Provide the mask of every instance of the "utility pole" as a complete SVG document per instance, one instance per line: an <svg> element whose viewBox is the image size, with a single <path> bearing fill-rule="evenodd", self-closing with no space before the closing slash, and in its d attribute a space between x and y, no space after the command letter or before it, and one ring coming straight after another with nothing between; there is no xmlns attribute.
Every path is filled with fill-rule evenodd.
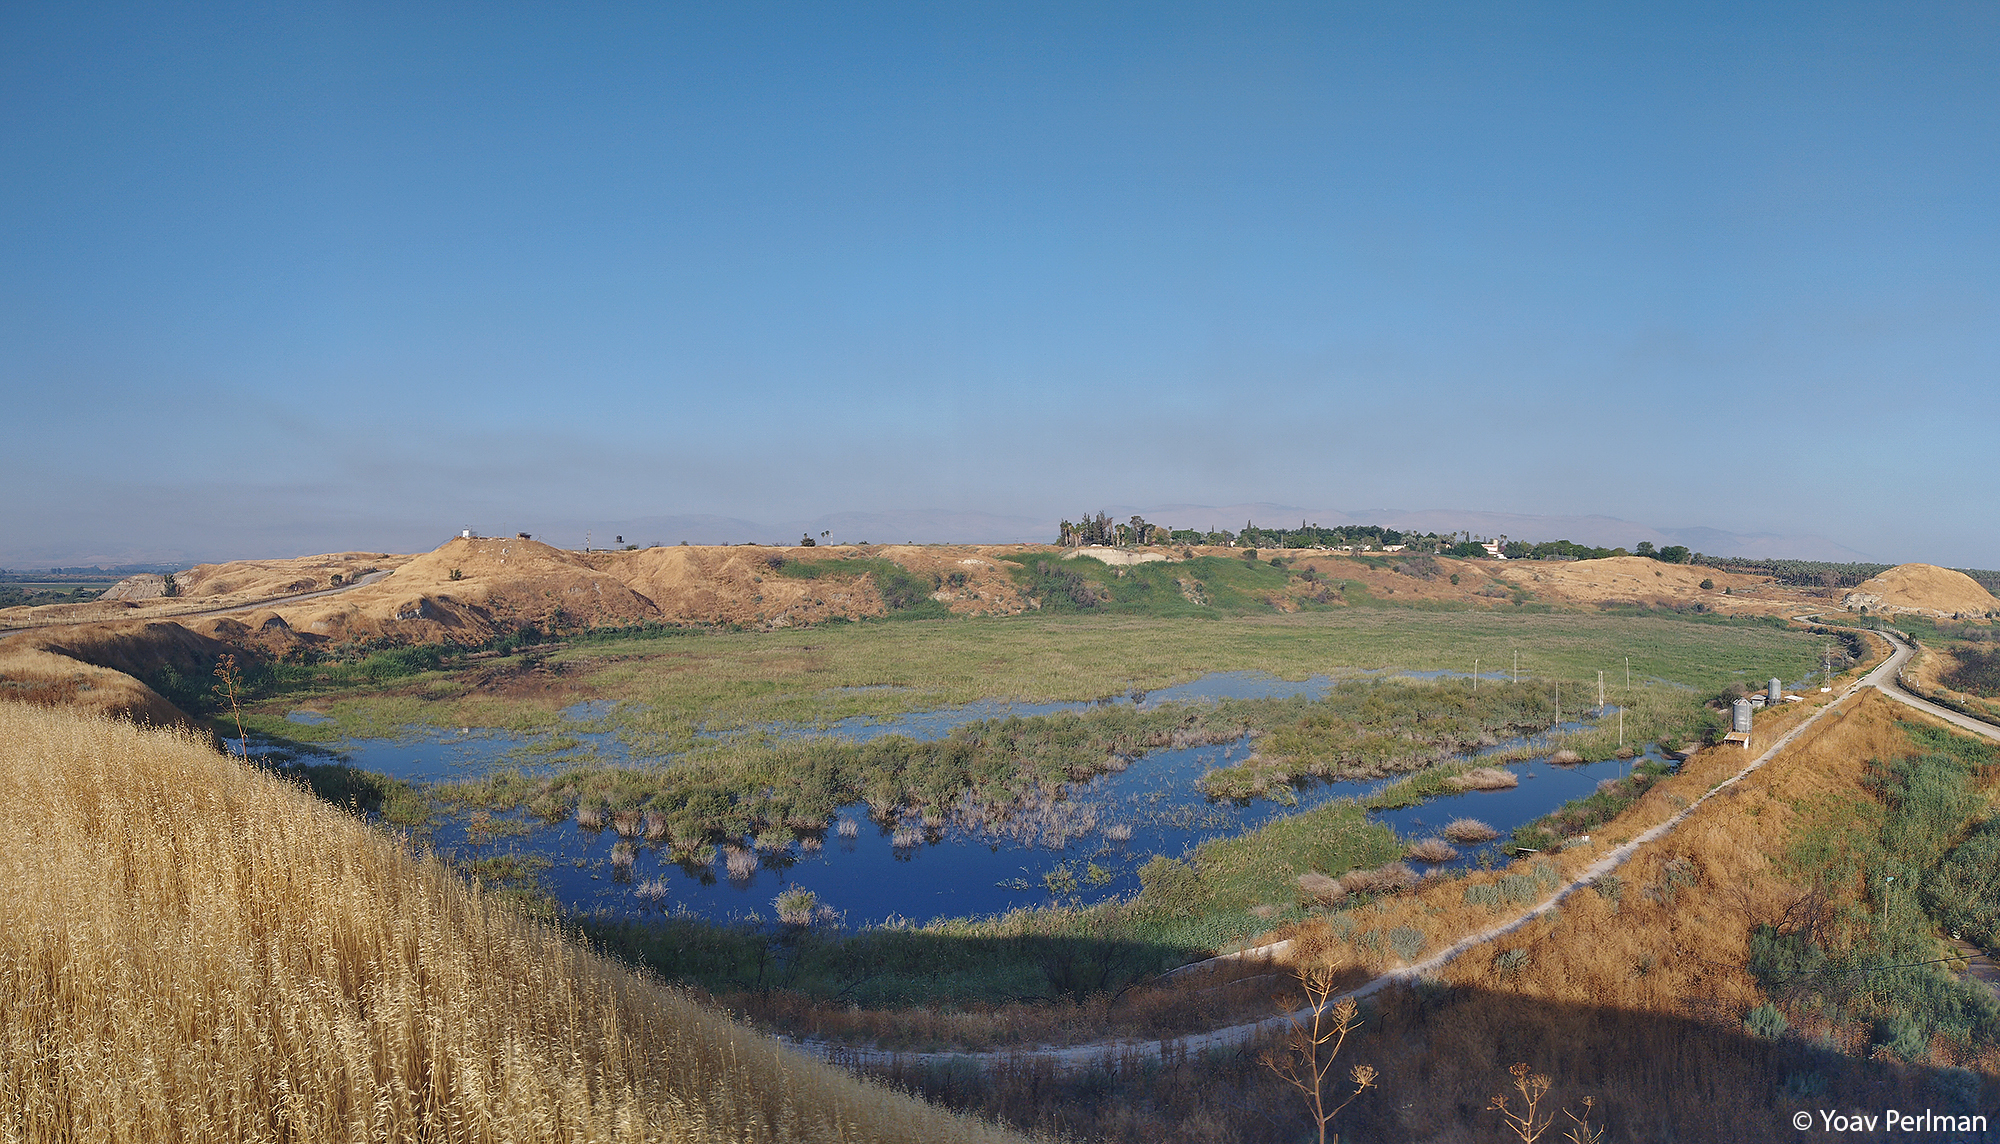
<svg viewBox="0 0 2000 1144"><path fill-rule="evenodd" d="M1554 681L1554 706L1555 724L1552 730L1559 730L1561 721L1560 716L1560 702L1559 693L1560 687L1559 678Z"/></svg>
<svg viewBox="0 0 2000 1144"><path fill-rule="evenodd" d="M1628 693L1631 685L1630 672L1630 657L1625 655L1626 675L1626 686Z"/></svg>
<svg viewBox="0 0 2000 1144"><path fill-rule="evenodd" d="M1598 708L1600 711L1606 705L1605 700L1603 671L1601 669L1598 673L1598 683L1599 701Z"/></svg>
<svg viewBox="0 0 2000 1144"><path fill-rule="evenodd" d="M1478 668L1479 666L1479 659L1475 657L1474 671L1473 676L1473 689L1476 695L1479 674Z"/></svg>
<svg viewBox="0 0 2000 1144"><path fill-rule="evenodd" d="M1623 737L1624 735L1623 720L1623 707L1621 706L1618 713L1618 744L1621 749L1624 747Z"/></svg>
<svg viewBox="0 0 2000 1144"><path fill-rule="evenodd" d="M1513 672L1512 679L1513 683L1518 684L1519 679L1518 670L1518 649L1513 654Z"/></svg>

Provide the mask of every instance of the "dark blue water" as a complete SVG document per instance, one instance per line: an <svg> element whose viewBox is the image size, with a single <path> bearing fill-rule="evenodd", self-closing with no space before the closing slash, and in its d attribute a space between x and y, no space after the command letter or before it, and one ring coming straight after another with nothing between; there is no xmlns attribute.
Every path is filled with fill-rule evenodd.
<svg viewBox="0 0 2000 1144"><path fill-rule="evenodd" d="M775 916L772 899L788 889L807 889L851 926L952 916L982 916L1059 901L1093 902L1138 890L1137 868L1157 853L1177 858L1205 840L1232 836L1298 810L1368 795L1392 780L1316 783L1280 793L1287 801L1213 802L1201 793L1200 777L1249 755L1247 739L1225 744L1152 751L1120 771L1068 787L1062 800L1028 809L1009 822L985 822L975 813L933 830L912 822L883 827L867 817L865 803L843 808L838 816L859 828L851 839L830 828L816 850L800 840L781 850L760 851L755 872L732 878L719 850L706 865L676 863L669 851L639 841L629 870L613 866L616 830L587 831L568 821L553 826L515 816L499 818L497 834L474 838L474 820L463 815L437 826L436 847L469 858L514 853L547 859L543 887L570 909L633 915L672 910L717 920ZM360 740L340 744L339 753L358 768L424 782L453 781L505 766L559 767L569 762L625 762L622 746L598 721L604 705L577 705L557 730L534 737L491 732L430 732L399 740ZM1427 837L1457 816L1479 818L1506 836L1513 828L1630 771L1632 763L1613 761L1564 768L1535 760L1507 765L1522 781L1512 790L1451 795L1419 806L1373 813L1375 818L1409 839ZM1010 704L988 702L882 720L844 720L823 732L858 741L895 733L934 739L973 719L1084 710L1092 704ZM1181 686L1104 701L1151 705L1241 697L1323 695L1332 682L1323 677L1293 683L1254 673L1218 673ZM1554 750L1545 739L1502 744L1483 753ZM1490 848L1462 846L1458 866L1497 856ZM815 733L782 727L780 734Z"/></svg>

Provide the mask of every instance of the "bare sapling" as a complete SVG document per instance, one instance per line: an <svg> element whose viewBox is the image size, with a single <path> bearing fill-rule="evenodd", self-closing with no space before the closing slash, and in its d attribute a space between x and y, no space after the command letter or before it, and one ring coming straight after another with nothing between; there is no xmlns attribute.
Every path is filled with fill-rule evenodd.
<svg viewBox="0 0 2000 1144"><path fill-rule="evenodd" d="M1316 961L1295 971L1308 1000L1309 1021L1288 1010L1285 1017L1291 1028L1283 1052L1264 1052L1259 1061L1301 1093L1317 1125L1320 1144L1327 1144L1329 1126L1333 1119L1364 1091L1374 1086L1376 1070L1370 1065L1353 1065L1348 1074L1354 1090L1334 1106L1325 1085L1347 1037L1360 1026L1356 1002L1351 997L1332 1002L1336 978L1334 967L1323 961Z"/></svg>
<svg viewBox="0 0 2000 1144"><path fill-rule="evenodd" d="M213 669L218 681L212 688L216 698L228 702L238 733L238 751L241 759L247 763L247 739L241 719L239 698L242 688L241 675L233 654L224 654Z"/></svg>

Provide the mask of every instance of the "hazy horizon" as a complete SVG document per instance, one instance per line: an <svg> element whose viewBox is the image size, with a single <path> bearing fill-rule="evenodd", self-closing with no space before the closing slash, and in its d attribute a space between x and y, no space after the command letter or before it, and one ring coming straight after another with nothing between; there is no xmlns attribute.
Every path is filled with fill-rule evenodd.
<svg viewBox="0 0 2000 1144"><path fill-rule="evenodd" d="M343 4L313 8L16 4L0 13L0 371L11 433L0 461L0 567L425 547L461 529L570 531L627 521L716 517L770 527L858 515L1044 521L1115 505L1277 505L1580 520L1825 544L1884 560L2000 568L1990 446L2000 418L2000 221L1991 210L2000 140L1999 9L1978 5L1686 7L1658 11L1375 6L514 8Z"/></svg>

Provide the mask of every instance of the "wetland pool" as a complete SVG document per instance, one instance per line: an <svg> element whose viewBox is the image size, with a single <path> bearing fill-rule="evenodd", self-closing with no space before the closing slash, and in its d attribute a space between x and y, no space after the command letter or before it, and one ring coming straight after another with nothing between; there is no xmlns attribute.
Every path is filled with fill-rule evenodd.
<svg viewBox="0 0 2000 1144"><path fill-rule="evenodd" d="M1364 798L1396 778L1312 783L1293 788L1290 805L1264 798L1243 803L1208 799L1197 782L1208 771L1240 761L1252 753L1248 737L1221 744L1152 750L1120 770L1066 787L1066 798L1017 810L1006 822L956 821L932 828L911 821L885 826L869 818L863 802L841 808L822 839L801 839L782 849L717 851L706 864L685 860L607 827L588 831L572 820L552 824L524 815L447 814L431 832L434 848L461 861L510 855L546 862L538 884L567 910L622 916L689 914L717 921L774 919L777 894L804 889L848 926L988 915L1060 901L1087 904L1138 891L1138 868L1156 854L1179 858L1201 842L1240 834L1283 816L1341 799ZM335 745L334 755L363 770L428 784L466 779L500 767L560 769L563 756L582 751L595 762L632 763L616 734L602 729L605 704L582 704L568 710L565 725L537 736L487 732L427 732L400 739L349 740ZM1556 748L1546 735L1487 748L1478 754L1535 753L1542 757L1502 764L1522 780L1516 788L1440 796L1419 805L1371 812L1370 818L1413 840L1431 835L1455 817L1478 818L1507 836L1512 829L1629 772L1638 759L1556 767L1545 760ZM1086 703L1020 704L985 702L882 719L848 719L820 728L766 727L775 736L823 734L860 741L894 733L931 740L966 722L1011 715L1042 715L1116 702L1152 706L1228 698L1325 694L1331 679L1292 681L1240 672L1215 674L1177 687ZM1506 860L1490 846L1464 846L1447 868Z"/></svg>

